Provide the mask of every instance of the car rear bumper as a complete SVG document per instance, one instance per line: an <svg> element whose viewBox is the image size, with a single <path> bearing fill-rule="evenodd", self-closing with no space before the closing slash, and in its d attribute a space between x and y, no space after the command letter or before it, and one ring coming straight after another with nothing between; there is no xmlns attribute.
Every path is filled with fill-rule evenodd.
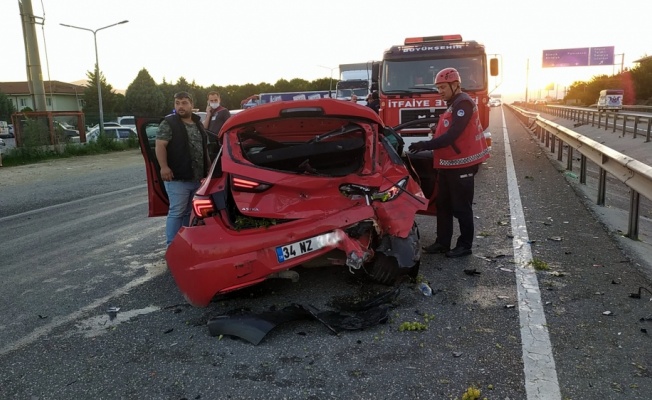
<svg viewBox="0 0 652 400"><path fill-rule="evenodd" d="M190 303L199 307L206 307L215 295L232 291L261 282L270 275L318 258L335 249L343 250L350 263L373 255L368 253L368 241L350 238L343 230L361 221L376 219L373 207L361 205L320 218L290 222L266 228L260 228L238 231L227 229L219 225L206 225L182 228L169 247L166 254L167 264L180 290ZM320 243L318 248L302 254L299 247L308 239ZM282 260L283 246L294 244L298 254L292 256L288 259Z"/></svg>

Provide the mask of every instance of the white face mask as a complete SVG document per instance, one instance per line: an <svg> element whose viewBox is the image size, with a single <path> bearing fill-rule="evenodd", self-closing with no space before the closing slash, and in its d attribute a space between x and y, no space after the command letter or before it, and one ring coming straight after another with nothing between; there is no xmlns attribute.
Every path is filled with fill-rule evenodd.
<svg viewBox="0 0 652 400"><path fill-rule="evenodd" d="M210 102L209 104L212 109L217 109L220 105L220 103L218 102Z"/></svg>

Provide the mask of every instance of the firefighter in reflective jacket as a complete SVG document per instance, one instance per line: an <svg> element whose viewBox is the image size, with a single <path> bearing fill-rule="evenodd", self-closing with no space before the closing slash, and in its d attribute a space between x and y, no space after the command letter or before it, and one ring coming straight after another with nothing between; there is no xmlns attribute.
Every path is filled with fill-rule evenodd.
<svg viewBox="0 0 652 400"><path fill-rule="evenodd" d="M461 91L461 81L458 71L453 68L445 68L436 75L435 85L449 108L441 115L432 140L413 143L408 147L411 153L427 150L433 150L434 167L438 173L438 190L436 199L437 215L437 235L434 243L423 248L426 253L444 253L448 257L460 257L472 254L472 247L474 235L474 221L472 205L474 196L474 178L479 168L479 164L489 158L489 153L481 125L477 106L471 97ZM455 247L451 249L454 217L458 220L460 232Z"/></svg>

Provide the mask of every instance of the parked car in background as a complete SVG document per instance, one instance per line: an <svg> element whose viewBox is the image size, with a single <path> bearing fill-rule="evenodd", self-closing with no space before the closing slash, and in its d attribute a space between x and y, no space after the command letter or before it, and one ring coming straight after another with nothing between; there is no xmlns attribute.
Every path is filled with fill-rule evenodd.
<svg viewBox="0 0 652 400"><path fill-rule="evenodd" d="M104 127L123 127L119 123L111 121L107 121L109 122L104 122ZM93 126L89 128L88 127L88 131L99 128L99 124L97 124Z"/></svg>
<svg viewBox="0 0 652 400"><path fill-rule="evenodd" d="M154 124L148 124L146 128L146 133L149 145L152 148L154 148L157 134L158 132L158 125Z"/></svg>
<svg viewBox="0 0 652 400"><path fill-rule="evenodd" d="M491 107L498 107L502 105L502 104L501 100L496 98L492 98L491 100L490 98L489 105Z"/></svg>
<svg viewBox="0 0 652 400"><path fill-rule="evenodd" d="M226 121L220 132L222 151L214 161L206 178L193 199L190 227L182 227L166 251L166 261L179 289L190 303L196 306L207 306L214 296L256 284L292 267L337 265L383 284L391 284L406 276L417 277L421 251L415 215L430 212L431 198L424 188L433 174L432 152L422 152L423 163L403 159L403 141L398 132L384 124L372 109L333 99L273 102L238 112ZM139 139L146 165L150 216L165 216L169 204L154 151L149 142L146 125L157 126L159 121L138 119ZM424 166L422 170L415 169L417 164Z"/></svg>
<svg viewBox="0 0 652 400"><path fill-rule="evenodd" d="M53 126L55 130L59 136L63 141L67 142L80 143L80 136L79 131L75 129L69 125L58 121L54 121Z"/></svg>
<svg viewBox="0 0 652 400"><path fill-rule="evenodd" d="M135 131L128 127L121 126L119 127L110 126L104 128L104 132L107 137L113 140L122 141L127 141L130 137L135 139L137 135ZM98 128L93 129L86 134L86 138L87 142L91 142L95 141L99 138L100 132L99 126Z"/></svg>
<svg viewBox="0 0 652 400"><path fill-rule="evenodd" d="M200 118L201 122L203 123L205 119L207 114L205 113L207 112L203 112L199 111L198 112L194 112L194 114L197 114Z"/></svg>

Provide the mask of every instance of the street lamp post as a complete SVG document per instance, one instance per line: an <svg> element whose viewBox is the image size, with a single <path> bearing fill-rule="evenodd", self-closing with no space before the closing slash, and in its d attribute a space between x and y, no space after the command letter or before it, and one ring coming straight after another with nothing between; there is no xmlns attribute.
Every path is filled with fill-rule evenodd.
<svg viewBox="0 0 652 400"><path fill-rule="evenodd" d="M88 31L93 33L94 37L95 53L96 60L95 69L95 75L97 82L98 97L99 117L99 124L100 132L103 133L104 131L103 105L102 101L101 84L97 43L96 35L98 31L129 22L128 19L120 22L116 23L93 30L88 28L79 27L61 23L62 26L67 27Z"/></svg>
<svg viewBox="0 0 652 400"><path fill-rule="evenodd" d="M331 70L330 71L330 75L329 90L329 95L332 99L332 87L333 75L333 71L339 67L328 67L320 65L317 66L319 67Z"/></svg>

